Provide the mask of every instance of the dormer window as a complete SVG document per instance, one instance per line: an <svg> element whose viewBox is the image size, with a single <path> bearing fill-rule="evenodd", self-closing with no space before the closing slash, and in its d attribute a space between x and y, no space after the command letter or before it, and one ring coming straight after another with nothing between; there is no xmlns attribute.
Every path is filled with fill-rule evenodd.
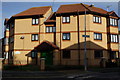
<svg viewBox="0 0 120 80"><path fill-rule="evenodd" d="M117 19L110 18L110 26L118 26L118 24Z"/></svg>
<svg viewBox="0 0 120 80"><path fill-rule="evenodd" d="M37 18L33 18L32 20L32 24L35 25L39 23L39 19Z"/></svg>

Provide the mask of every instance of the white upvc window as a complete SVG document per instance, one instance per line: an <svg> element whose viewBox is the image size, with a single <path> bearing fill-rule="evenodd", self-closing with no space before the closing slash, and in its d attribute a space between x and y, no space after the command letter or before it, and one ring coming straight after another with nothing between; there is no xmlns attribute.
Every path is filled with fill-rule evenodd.
<svg viewBox="0 0 120 80"><path fill-rule="evenodd" d="M111 18L110 19L110 25L113 26L118 26L118 24L117 19Z"/></svg>
<svg viewBox="0 0 120 80"><path fill-rule="evenodd" d="M38 34L32 34L32 39L30 40L34 41L38 41Z"/></svg>
<svg viewBox="0 0 120 80"><path fill-rule="evenodd" d="M101 23L101 17L95 16L93 16L93 22L96 23Z"/></svg>
<svg viewBox="0 0 120 80"><path fill-rule="evenodd" d="M65 23L70 23L70 16L63 16L62 18L62 22Z"/></svg>
<svg viewBox="0 0 120 80"><path fill-rule="evenodd" d="M118 42L118 35L114 34L111 34L111 42Z"/></svg>
<svg viewBox="0 0 120 80"><path fill-rule="evenodd" d="M66 40L70 40L70 33L63 33L63 38L61 39Z"/></svg>
<svg viewBox="0 0 120 80"><path fill-rule="evenodd" d="M39 23L39 19L37 18L32 18L32 24L34 25Z"/></svg>
<svg viewBox="0 0 120 80"><path fill-rule="evenodd" d="M46 29L46 33L49 33L56 32L56 27L51 27L47 26Z"/></svg>
<svg viewBox="0 0 120 80"><path fill-rule="evenodd" d="M94 33L94 40L102 40L102 34L100 33Z"/></svg>

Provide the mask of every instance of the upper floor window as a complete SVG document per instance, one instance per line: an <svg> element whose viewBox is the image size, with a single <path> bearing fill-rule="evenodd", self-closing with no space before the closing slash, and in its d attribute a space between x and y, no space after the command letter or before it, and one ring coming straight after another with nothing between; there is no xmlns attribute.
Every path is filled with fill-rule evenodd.
<svg viewBox="0 0 120 80"><path fill-rule="evenodd" d="M70 50L63 50L62 58L67 59L69 59L71 57Z"/></svg>
<svg viewBox="0 0 120 80"><path fill-rule="evenodd" d="M63 16L62 18L62 22L65 23L70 23L70 16Z"/></svg>
<svg viewBox="0 0 120 80"><path fill-rule="evenodd" d="M94 53L94 58L99 58L103 57L103 51L101 50L95 50Z"/></svg>
<svg viewBox="0 0 120 80"><path fill-rule="evenodd" d="M10 41L11 43L14 42L14 37L10 37Z"/></svg>
<svg viewBox="0 0 120 80"><path fill-rule="evenodd" d="M93 22L96 23L101 23L101 17L95 16L93 16Z"/></svg>
<svg viewBox="0 0 120 80"><path fill-rule="evenodd" d="M9 38L5 38L4 41L4 45L8 44L9 40Z"/></svg>
<svg viewBox="0 0 120 80"><path fill-rule="evenodd" d="M56 32L56 27L46 27L46 31L47 33Z"/></svg>
<svg viewBox="0 0 120 80"><path fill-rule="evenodd" d="M94 39L97 40L102 40L102 34L100 33L94 33Z"/></svg>
<svg viewBox="0 0 120 80"><path fill-rule="evenodd" d="M117 19L110 18L110 25L113 26L117 26L118 24Z"/></svg>
<svg viewBox="0 0 120 80"><path fill-rule="evenodd" d="M7 24L5 28L5 30L9 30L9 24Z"/></svg>
<svg viewBox="0 0 120 80"><path fill-rule="evenodd" d="M32 24L34 25L39 23L39 19L37 18L32 18Z"/></svg>
<svg viewBox="0 0 120 80"><path fill-rule="evenodd" d="M118 42L118 35L114 34L111 34L111 42Z"/></svg>
<svg viewBox="0 0 120 80"><path fill-rule="evenodd" d="M32 34L32 41L38 41L38 34Z"/></svg>
<svg viewBox="0 0 120 80"><path fill-rule="evenodd" d="M63 33L63 38L61 39L66 40L70 40L70 33Z"/></svg>

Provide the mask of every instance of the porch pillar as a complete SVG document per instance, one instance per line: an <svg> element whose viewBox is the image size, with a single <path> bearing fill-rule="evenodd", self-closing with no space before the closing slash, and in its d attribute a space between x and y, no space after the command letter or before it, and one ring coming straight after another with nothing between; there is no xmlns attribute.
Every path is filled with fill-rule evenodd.
<svg viewBox="0 0 120 80"><path fill-rule="evenodd" d="M45 58L41 58L41 62L40 67L41 71L44 71L45 69Z"/></svg>

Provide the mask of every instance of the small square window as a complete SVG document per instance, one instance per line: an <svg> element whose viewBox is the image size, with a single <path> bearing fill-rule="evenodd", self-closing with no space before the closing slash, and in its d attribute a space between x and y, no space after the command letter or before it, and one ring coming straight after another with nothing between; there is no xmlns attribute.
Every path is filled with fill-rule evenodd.
<svg viewBox="0 0 120 80"><path fill-rule="evenodd" d="M34 25L39 24L39 19L37 18L33 18L32 21L33 26Z"/></svg>
<svg viewBox="0 0 120 80"><path fill-rule="evenodd" d="M94 40L102 40L102 34L100 33L94 33Z"/></svg>
<svg viewBox="0 0 120 80"><path fill-rule="evenodd" d="M32 51L31 54L32 59L33 58L37 57L37 51Z"/></svg>
<svg viewBox="0 0 120 80"><path fill-rule="evenodd" d="M70 40L70 33L63 33L63 38L61 39L66 40Z"/></svg>
<svg viewBox="0 0 120 80"><path fill-rule="evenodd" d="M66 16L62 17L62 22L65 23L70 23L70 16Z"/></svg>
<svg viewBox="0 0 120 80"><path fill-rule="evenodd" d="M30 40L34 41L38 41L38 34L32 34L32 39Z"/></svg>

